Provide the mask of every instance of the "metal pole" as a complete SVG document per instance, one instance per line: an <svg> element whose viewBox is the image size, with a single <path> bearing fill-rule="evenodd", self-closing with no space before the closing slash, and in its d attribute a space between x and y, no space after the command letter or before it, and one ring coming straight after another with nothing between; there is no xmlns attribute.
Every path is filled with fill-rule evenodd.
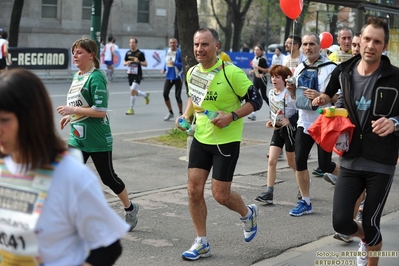
<svg viewBox="0 0 399 266"><path fill-rule="evenodd" d="M318 26L319 16L319 12L317 9L316 14L316 34L318 34Z"/></svg>
<svg viewBox="0 0 399 266"><path fill-rule="evenodd" d="M102 1L100 0L92 0L92 5L91 24L91 39L97 42L98 51L97 58L101 57L100 56L100 51L101 27L101 15Z"/></svg>

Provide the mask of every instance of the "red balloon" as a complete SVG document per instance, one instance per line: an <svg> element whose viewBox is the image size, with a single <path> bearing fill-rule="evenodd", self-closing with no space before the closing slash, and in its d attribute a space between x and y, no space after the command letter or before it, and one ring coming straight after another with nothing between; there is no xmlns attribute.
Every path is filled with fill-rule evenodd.
<svg viewBox="0 0 399 266"><path fill-rule="evenodd" d="M280 0L280 6L285 15L293 20L297 19L301 13L303 8L303 0Z"/></svg>
<svg viewBox="0 0 399 266"><path fill-rule="evenodd" d="M326 49L330 47L333 43L333 37L331 33L329 32L323 32L318 36L320 37L320 41L321 47L322 49Z"/></svg>

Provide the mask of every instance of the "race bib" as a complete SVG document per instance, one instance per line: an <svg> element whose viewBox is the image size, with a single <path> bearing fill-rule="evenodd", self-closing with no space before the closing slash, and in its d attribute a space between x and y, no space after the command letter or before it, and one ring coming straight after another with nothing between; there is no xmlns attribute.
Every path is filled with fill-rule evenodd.
<svg viewBox="0 0 399 266"><path fill-rule="evenodd" d="M339 64L346 61L351 58L352 58L352 55L344 52L342 51L338 51L337 54L337 61L335 63Z"/></svg>
<svg viewBox="0 0 399 266"><path fill-rule="evenodd" d="M41 213L49 190L51 185L54 166L61 160L62 156L58 156L55 163L33 171L31 171L26 174L13 174L7 169L3 160L0 161L0 219L1 223L0 230L0 266L14 266L18 265L29 266L40 266L44 265L39 255L39 247L35 231L36 225Z"/></svg>
<svg viewBox="0 0 399 266"><path fill-rule="evenodd" d="M68 106L81 107L89 107L89 105L81 93L81 91L88 78L91 74L87 74L82 77L80 76L76 76L73 81L71 86L68 92L67 99L67 104ZM75 122L87 118L83 115L72 114L71 116L70 114L70 122Z"/></svg>
<svg viewBox="0 0 399 266"><path fill-rule="evenodd" d="M210 85L216 74L216 73L212 72L208 73L201 73L197 67L192 73L190 77L188 85L189 87L190 93L190 97L193 103L198 106L201 106L207 94L208 89Z"/></svg>
<svg viewBox="0 0 399 266"><path fill-rule="evenodd" d="M132 63L128 66L127 73L130 74L138 74L138 63Z"/></svg>

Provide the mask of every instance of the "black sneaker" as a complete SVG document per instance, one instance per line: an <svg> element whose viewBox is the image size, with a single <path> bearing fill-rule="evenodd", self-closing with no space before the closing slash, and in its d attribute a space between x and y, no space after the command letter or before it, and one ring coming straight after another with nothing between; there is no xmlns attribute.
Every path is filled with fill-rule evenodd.
<svg viewBox="0 0 399 266"><path fill-rule="evenodd" d="M256 197L255 200L263 203L269 204L273 204L273 193L268 191L265 192L261 194L262 195Z"/></svg>
<svg viewBox="0 0 399 266"><path fill-rule="evenodd" d="M312 174L318 177L322 177L324 176L324 172L319 168L315 169L312 171Z"/></svg>

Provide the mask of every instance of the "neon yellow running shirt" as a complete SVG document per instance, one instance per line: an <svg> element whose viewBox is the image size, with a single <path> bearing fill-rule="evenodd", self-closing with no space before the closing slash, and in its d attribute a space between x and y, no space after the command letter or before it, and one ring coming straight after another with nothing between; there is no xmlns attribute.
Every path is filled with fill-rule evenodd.
<svg viewBox="0 0 399 266"><path fill-rule="evenodd" d="M241 141L243 128L243 120L239 119L230 123L230 125L222 129L220 129L212 124L208 118L203 112L204 110L221 111L228 113L237 109L241 106L238 96L244 96L247 92L252 83L241 69L231 64L224 63L224 70L227 77L234 90L230 86L224 75L222 67L222 60L219 59L215 65L208 69L204 69L199 65L194 66L188 71L187 80L189 87L189 93L190 97L194 97L195 93L190 91L195 89L194 83L202 85L206 83L206 80L197 80L201 78L211 80L205 96L203 97L203 101L192 99L196 118L196 127L194 136L200 143L212 145ZM197 106L196 102L201 104ZM218 68L220 70L214 70Z"/></svg>

